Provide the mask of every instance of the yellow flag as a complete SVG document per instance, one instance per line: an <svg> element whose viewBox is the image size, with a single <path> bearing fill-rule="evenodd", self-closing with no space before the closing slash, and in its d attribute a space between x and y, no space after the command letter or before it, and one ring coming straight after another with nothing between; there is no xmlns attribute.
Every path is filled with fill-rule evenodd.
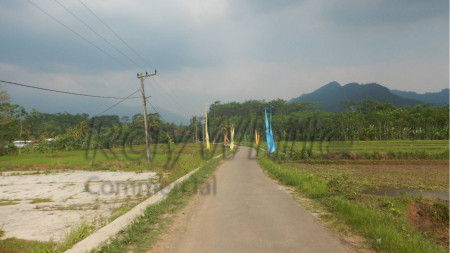
<svg viewBox="0 0 450 253"><path fill-rule="evenodd" d="M255 144L258 145L259 145L260 141L260 138L259 133L255 128Z"/></svg>
<svg viewBox="0 0 450 253"><path fill-rule="evenodd" d="M206 149L210 149L209 137L208 133L208 129L207 120L208 122L207 115L207 104L205 107L205 137L206 145Z"/></svg>
<svg viewBox="0 0 450 253"><path fill-rule="evenodd" d="M231 126L231 130L230 133L231 131L230 142L230 150L233 150L234 146L234 135L235 131L233 123Z"/></svg>

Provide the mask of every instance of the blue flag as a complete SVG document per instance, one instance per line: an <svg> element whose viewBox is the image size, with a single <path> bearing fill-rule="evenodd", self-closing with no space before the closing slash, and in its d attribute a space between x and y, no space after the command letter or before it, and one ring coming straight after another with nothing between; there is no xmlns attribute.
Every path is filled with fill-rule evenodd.
<svg viewBox="0 0 450 253"><path fill-rule="evenodd" d="M267 116L267 108L265 108L265 128L267 145L269 153L272 153L276 151L275 143L273 135L272 126L272 105L270 108L270 123Z"/></svg>

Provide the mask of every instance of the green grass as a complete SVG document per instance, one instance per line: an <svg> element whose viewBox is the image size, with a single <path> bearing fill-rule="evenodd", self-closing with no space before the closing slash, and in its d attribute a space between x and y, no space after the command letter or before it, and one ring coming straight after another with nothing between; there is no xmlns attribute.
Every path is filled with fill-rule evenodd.
<svg viewBox="0 0 450 253"><path fill-rule="evenodd" d="M76 226L72 226L69 231L68 230L65 234L65 239L64 241L58 250L60 251L64 251L70 249L73 245L82 240L88 236L93 232L95 231L96 227L95 225L89 224L84 221Z"/></svg>
<svg viewBox="0 0 450 253"><path fill-rule="evenodd" d="M411 152L419 150L434 153L440 153L448 150L449 144L449 140L390 140L386 141L332 141L320 143L321 142L287 142L287 146L291 148L292 144L296 149L300 149L303 147L312 147L314 152L320 152L321 148L324 152L328 151L332 153L347 152L389 152L394 151ZM281 143L277 142L278 146L283 147L286 143ZM261 146L265 147L262 143Z"/></svg>
<svg viewBox="0 0 450 253"><path fill-rule="evenodd" d="M49 198L37 198L33 199L30 203L32 204L39 203L51 202L53 201Z"/></svg>
<svg viewBox="0 0 450 253"><path fill-rule="evenodd" d="M328 142L329 152L351 152L351 151L359 153L366 152L413 152L418 150L427 152L432 153L440 153L448 150L449 143L448 140L392 140L388 141L365 141L345 142Z"/></svg>
<svg viewBox="0 0 450 253"><path fill-rule="evenodd" d="M81 224L71 227L69 231L67 231L65 235L65 239L63 243L57 243L52 241L48 242L26 240L11 238L0 240L0 252L12 252L16 253L23 252L41 253L62 252L66 250L71 248L74 244L84 239L85 238L96 229L96 225L91 225L86 222L82 222Z"/></svg>
<svg viewBox="0 0 450 253"><path fill-rule="evenodd" d="M293 152L293 160L304 159L321 159L325 158L340 159L367 159L371 160L388 159L449 159L449 140L390 140L388 141L332 141L320 143L321 142L277 142L277 154L284 158L286 153ZM261 143L261 148L266 148L266 143Z"/></svg>
<svg viewBox="0 0 450 253"><path fill-rule="evenodd" d="M1 203L0 201L0 206L13 205L19 204L17 203L19 202L7 201L2 201Z"/></svg>
<svg viewBox="0 0 450 253"><path fill-rule="evenodd" d="M202 149L200 144L179 144L171 153L167 149L167 145L162 144L152 145L152 162L149 166L145 163L144 150L144 146L136 146L131 149L129 147L123 148L114 148L110 150L84 151L61 151L49 154L33 153L17 155L10 155L0 156L0 171L15 170L42 170L66 168L69 169L93 169L126 170L132 166L134 171L139 164L145 170L151 170L157 167L173 167L173 164L181 158L194 155L202 156ZM219 145L216 150L210 150L209 156L214 151L218 154L223 153L222 149Z"/></svg>
<svg viewBox="0 0 450 253"><path fill-rule="evenodd" d="M36 241L24 240L13 238L8 238L0 241L0 252L11 253L27 252L36 253L48 253L58 251L58 247L56 243L52 242L44 242Z"/></svg>
<svg viewBox="0 0 450 253"><path fill-rule="evenodd" d="M443 248L429 241L421 234L410 227L406 220L392 215L381 212L374 208L369 208L366 204L356 203L336 196L327 199L326 205L329 209L338 219L343 221L348 224L360 234L364 235L373 248L380 251L385 252L447 252ZM376 241L381 239L381 243Z"/></svg>
<svg viewBox="0 0 450 253"><path fill-rule="evenodd" d="M432 241L410 226L404 215L407 204L410 200L404 198L382 197L367 198L364 202L352 201L349 195L355 196L352 192L352 184L344 178L337 184L319 178L312 174L303 173L295 169L283 166L276 163L265 156L261 156L259 161L262 167L273 177L277 179L284 184L296 187L301 194L313 199L328 210L339 222L346 224L354 231L364 236L369 244L378 251L385 252L447 252L444 248L436 244ZM377 202L382 201L381 210L378 206ZM348 189L342 189L342 185L349 187Z"/></svg>
<svg viewBox="0 0 450 253"><path fill-rule="evenodd" d="M20 199L0 199L0 206L15 205L19 203L17 202L21 200Z"/></svg>

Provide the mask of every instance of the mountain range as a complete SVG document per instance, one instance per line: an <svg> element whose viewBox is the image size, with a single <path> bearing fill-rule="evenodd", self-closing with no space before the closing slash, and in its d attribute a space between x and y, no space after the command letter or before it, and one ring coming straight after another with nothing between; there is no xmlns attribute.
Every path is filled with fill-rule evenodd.
<svg viewBox="0 0 450 253"><path fill-rule="evenodd" d="M288 103L303 102L307 102L314 103L322 107L325 111L334 112L340 112L342 109L342 102L347 101L360 101L365 99L374 100L383 103L391 103L395 106L399 107L410 106L427 103L430 103L434 105L443 105L449 103L449 89L447 88L439 92L431 92L423 94L418 94L414 92L394 90L391 90L386 87L376 83L363 84L355 83L350 83L342 86L337 82L333 81L310 93L301 95L288 101Z"/></svg>

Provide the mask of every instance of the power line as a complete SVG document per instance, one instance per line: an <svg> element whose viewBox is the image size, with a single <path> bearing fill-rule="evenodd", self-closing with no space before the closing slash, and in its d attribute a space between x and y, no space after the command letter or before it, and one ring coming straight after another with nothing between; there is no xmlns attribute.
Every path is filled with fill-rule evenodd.
<svg viewBox="0 0 450 253"><path fill-rule="evenodd" d="M150 63L135 50L120 36L109 26L97 15L96 15L94 11L93 11L84 3L80 0L77 0L94 16L108 29L126 46L135 54L142 60L147 64L154 69L156 69L156 67L155 67Z"/></svg>
<svg viewBox="0 0 450 253"><path fill-rule="evenodd" d="M128 65L113 56L89 40L74 30L46 11L41 8L30 0L26 0L36 8L64 27L65 28L73 33L106 55L113 59L113 60L129 69L132 69ZM141 55L135 50L121 37L110 27L97 15L85 4L80 0L78 1L93 15L122 42L122 43L147 64L156 69L151 63L150 63ZM59 2L55 0L56 2L73 16L76 18L93 32L106 41L108 41L105 38L93 30L92 28L79 18L72 12L66 8ZM164 95L174 101L179 105L179 99L174 94L172 95L176 97L168 96L171 94L167 94L161 93ZM134 61L123 53L121 53L139 67L141 68L139 64ZM110 42L106 42L119 51L115 46L113 46ZM165 79L160 79L166 84L167 86L167 82ZM180 106L186 113L185 106ZM162 89L167 91L166 86ZM163 84L159 86L164 86Z"/></svg>
<svg viewBox="0 0 450 253"><path fill-rule="evenodd" d="M101 116L100 115L110 110L116 106L123 102L127 99L131 98L131 96L132 96L141 90L139 89L137 90L128 96L124 98L120 101L109 107L100 113L99 113L93 117Z"/></svg>
<svg viewBox="0 0 450 253"><path fill-rule="evenodd" d="M19 86L36 89L42 90L59 93L74 95L89 97L99 98L112 99L122 99L141 98L139 97L118 97L106 96L94 95L78 93L73 92L63 91L45 88L29 85L12 82L8 81L0 80L0 82L13 85Z"/></svg>
<svg viewBox="0 0 450 253"><path fill-rule="evenodd" d="M73 33L100 51L109 57L113 59L113 60L129 69L131 69L128 65L119 60L92 42L77 32L66 25L58 19L46 11L41 8L33 2L31 0L27 0L27 1L39 10L45 14L56 22L63 26L65 28Z"/></svg>
<svg viewBox="0 0 450 253"><path fill-rule="evenodd" d="M180 97L179 97L174 93L172 93L173 98L172 96L171 98L184 112L188 114L188 113L185 107L187 106L183 106L180 101L181 101ZM168 88L167 90L168 82L160 75L159 74L160 81L164 83L162 85L158 85L162 87L160 90L160 92L161 90L163 95L164 93L162 92L167 92L165 93L170 94ZM158 79L157 78L155 79L156 83L158 83Z"/></svg>
<svg viewBox="0 0 450 253"><path fill-rule="evenodd" d="M99 16L95 14L95 12L86 5L82 0L77 0L94 16L109 30L130 50L136 55L143 61L147 64L154 69L156 69L157 68L150 63L140 54L129 45L124 39L102 20ZM165 91L160 94L162 94L174 101L186 114L187 112L185 106L181 105L179 101L180 101L179 97L174 94L170 96L166 87L169 83L160 75L158 76L160 77L163 84L164 85L157 85L164 87L161 89ZM163 93L167 91L167 95Z"/></svg>
<svg viewBox="0 0 450 253"><path fill-rule="evenodd" d="M128 60L134 64L139 68L143 69L143 67L141 66L115 46L110 42L103 36L97 32L90 26L75 14L57 0L53 0L68 12L81 23L95 34L102 39L113 48L123 56L127 58Z"/></svg>
<svg viewBox="0 0 450 253"><path fill-rule="evenodd" d="M168 123L168 121L163 117L161 113L159 113L153 105L148 101L147 101L155 112L166 122Z"/></svg>

